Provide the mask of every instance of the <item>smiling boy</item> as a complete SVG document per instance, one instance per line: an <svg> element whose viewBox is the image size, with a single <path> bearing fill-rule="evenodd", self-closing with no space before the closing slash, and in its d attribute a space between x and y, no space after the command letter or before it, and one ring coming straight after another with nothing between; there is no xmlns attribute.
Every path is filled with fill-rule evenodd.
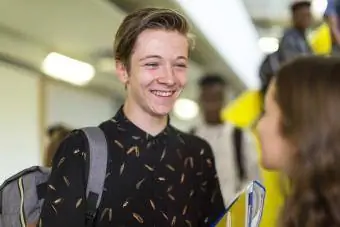
<svg viewBox="0 0 340 227"><path fill-rule="evenodd" d="M185 17L170 9L147 8L134 12L126 17L117 31L114 45L117 75L126 88L126 99L124 104L112 119L104 122L99 126L106 135L108 146L108 157L107 176L100 206L96 213L95 226L103 227L114 226L120 227L125 226L132 227L136 226L161 227L176 226L181 227L190 226L194 227L209 226L225 210L216 175L214 160L210 146L204 141L194 136L183 133L170 125L168 115L186 83L190 41L188 37L189 27ZM80 131L76 131L65 140L60 147L54 160L48 189L41 215L40 227L85 226L86 199L85 195L86 181L86 159L82 158L88 153L86 141Z"/></svg>

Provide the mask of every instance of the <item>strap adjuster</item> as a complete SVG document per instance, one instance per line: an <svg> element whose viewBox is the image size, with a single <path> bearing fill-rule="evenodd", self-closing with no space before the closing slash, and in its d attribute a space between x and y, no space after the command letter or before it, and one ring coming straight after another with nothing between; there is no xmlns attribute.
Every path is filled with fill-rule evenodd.
<svg viewBox="0 0 340 227"><path fill-rule="evenodd" d="M86 219L86 227L93 227L94 222L96 217L97 211L97 203L99 195L90 191L87 197L87 206L85 215Z"/></svg>

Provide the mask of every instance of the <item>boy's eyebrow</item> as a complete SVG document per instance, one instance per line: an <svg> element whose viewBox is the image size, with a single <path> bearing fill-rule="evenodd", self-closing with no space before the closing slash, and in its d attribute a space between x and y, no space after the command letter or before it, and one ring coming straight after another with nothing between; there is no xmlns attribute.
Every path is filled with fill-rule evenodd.
<svg viewBox="0 0 340 227"><path fill-rule="evenodd" d="M159 55L147 55L147 56L140 58L139 61L143 61L147 59L152 58L162 59L163 58ZM182 60L187 60L187 57L183 56L179 56L175 59L177 60L184 59Z"/></svg>
<svg viewBox="0 0 340 227"><path fill-rule="evenodd" d="M155 58L162 59L162 57L158 55L147 55L147 56L140 58L139 61L143 61L150 58Z"/></svg>

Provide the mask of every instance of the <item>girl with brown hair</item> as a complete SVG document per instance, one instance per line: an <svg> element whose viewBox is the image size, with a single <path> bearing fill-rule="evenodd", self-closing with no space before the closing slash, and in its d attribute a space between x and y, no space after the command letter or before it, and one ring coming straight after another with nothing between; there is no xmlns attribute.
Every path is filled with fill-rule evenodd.
<svg viewBox="0 0 340 227"><path fill-rule="evenodd" d="M271 83L265 99L265 112L258 125L258 129L263 150L262 159L262 164L265 168L273 170L280 170L288 176L290 184L289 189L283 209L279 225L283 227L340 227L340 58L310 57L304 57L291 62L280 69L275 78Z"/></svg>

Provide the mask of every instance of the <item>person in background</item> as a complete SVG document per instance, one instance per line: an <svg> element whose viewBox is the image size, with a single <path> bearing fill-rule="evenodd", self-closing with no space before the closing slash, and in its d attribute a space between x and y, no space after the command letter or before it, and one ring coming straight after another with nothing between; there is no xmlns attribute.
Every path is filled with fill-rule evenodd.
<svg viewBox="0 0 340 227"><path fill-rule="evenodd" d="M326 21L329 26L331 32L332 48L332 55L340 55L340 23L339 25L340 17L340 1L338 0L327 0L327 5L324 16Z"/></svg>
<svg viewBox="0 0 340 227"><path fill-rule="evenodd" d="M43 166L48 167L52 167L52 161L55 154L62 141L68 136L71 131L71 129L70 129L65 126L61 124L56 124L58 125L53 125L48 128L47 131L48 142L45 153L44 154L43 162Z"/></svg>
<svg viewBox="0 0 340 227"><path fill-rule="evenodd" d="M48 138L50 139L58 133L63 132L68 132L71 130L68 127L63 124L59 123L60 124L55 124L50 126L49 128L48 126L46 133Z"/></svg>
<svg viewBox="0 0 340 227"><path fill-rule="evenodd" d="M126 100L113 118L102 123L99 127L104 132L108 142L108 162L107 175L100 205L92 219L96 227L126 226L133 227L143 226L172 227L209 227L218 219L225 209L216 173L214 157L211 148L207 142L197 137L180 131L170 125L169 114L187 81L187 72L191 42L189 38L189 25L185 17L173 10L158 8L143 8L126 16L118 28L114 42L114 53L116 64L116 73L119 79L126 88ZM86 170L89 154L86 141L81 131L76 130L62 142L55 156L39 223L39 227L84 226L88 223L86 213L88 205L85 194L87 179Z"/></svg>
<svg viewBox="0 0 340 227"><path fill-rule="evenodd" d="M295 1L291 6L292 22L292 26L284 32L283 37L282 37L279 45L278 54L279 60L281 64L294 59L295 58L300 56L309 55L313 54L309 44L306 37L306 33L307 29L311 26L312 20L311 5L310 1Z"/></svg>
<svg viewBox="0 0 340 227"><path fill-rule="evenodd" d="M228 88L226 81L224 80L222 76L215 74L207 74L202 77L199 82L199 87L200 91L199 102L203 117L202 122L191 130L192 133L208 141L212 147L216 163L217 172L224 200L226 204L233 198L239 189L246 183L252 180L260 180L260 176L257 155L255 146L250 135L246 130L238 128L229 123L225 123L221 117L221 112L226 103L226 95Z"/></svg>
<svg viewBox="0 0 340 227"><path fill-rule="evenodd" d="M276 72L277 72L280 67L280 63L278 57L278 52L274 52L265 56L261 64L260 65L259 71L259 75L261 87L260 86L261 101L263 102L265 94L268 89L268 87L272 78Z"/></svg>
<svg viewBox="0 0 340 227"><path fill-rule="evenodd" d="M278 226L287 227L317 227L325 226L340 227L340 143L339 139L340 125L339 113L340 109L340 59L333 57L318 57L314 56L301 58L291 62L282 67L272 81L265 98L265 111L257 127L263 151L261 160L263 167L272 170L280 171L288 178L289 185Z"/></svg>

